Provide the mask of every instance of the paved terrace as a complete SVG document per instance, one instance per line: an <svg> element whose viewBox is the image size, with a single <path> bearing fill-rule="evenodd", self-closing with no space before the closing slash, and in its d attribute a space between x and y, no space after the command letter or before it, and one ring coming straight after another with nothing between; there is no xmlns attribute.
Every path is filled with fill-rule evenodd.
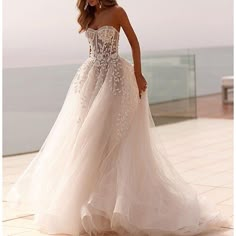
<svg viewBox="0 0 236 236"><path fill-rule="evenodd" d="M155 130L161 135L162 141L169 156L170 160L185 179L188 182L195 187L198 192L217 204L217 207L227 216L232 220L232 227L229 227L226 231L203 234L205 236L229 236L233 235L233 120L221 119L200 118L156 127ZM36 153L31 154L21 155L11 157L3 158L3 228L4 236L16 235L19 236L38 236L47 235L41 233L36 230L32 219L34 217L26 212L15 211L9 208L8 204L5 200L6 193L20 174L34 157Z"/></svg>

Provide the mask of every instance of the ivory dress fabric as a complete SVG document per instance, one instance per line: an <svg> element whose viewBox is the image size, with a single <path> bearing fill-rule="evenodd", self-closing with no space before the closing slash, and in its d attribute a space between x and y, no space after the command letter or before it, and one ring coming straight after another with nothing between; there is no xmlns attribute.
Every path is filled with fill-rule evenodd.
<svg viewBox="0 0 236 236"><path fill-rule="evenodd" d="M147 94L148 89L143 93L140 100L133 65L118 55L119 33L113 26L104 26L96 30L88 28L85 34L91 48L91 54L78 69L72 81L59 114L52 128L39 151L7 194L7 199L12 207L28 210L34 214L34 222L39 231L51 234L70 234L74 236L87 235L108 235L131 236L193 235L227 225L228 221L216 210L215 206L198 194L189 184L184 181L171 164L154 137L153 129L154 123L150 112Z"/></svg>

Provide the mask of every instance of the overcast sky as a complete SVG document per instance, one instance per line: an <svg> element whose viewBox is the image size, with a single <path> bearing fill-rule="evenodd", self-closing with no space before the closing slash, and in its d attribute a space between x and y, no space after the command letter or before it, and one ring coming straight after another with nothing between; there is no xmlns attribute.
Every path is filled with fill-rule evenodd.
<svg viewBox="0 0 236 236"><path fill-rule="evenodd" d="M88 57L88 44L84 33L80 34L78 32L79 27L76 21L78 12L75 6L76 0L3 0L3 67L10 67L34 66L78 63ZM233 0L148 0L144 1L138 0L118 0L118 3L123 6L127 13L139 40L142 51L153 50L205 47L220 46L233 46ZM120 44L119 52L130 52L130 47L123 31L121 31Z"/></svg>

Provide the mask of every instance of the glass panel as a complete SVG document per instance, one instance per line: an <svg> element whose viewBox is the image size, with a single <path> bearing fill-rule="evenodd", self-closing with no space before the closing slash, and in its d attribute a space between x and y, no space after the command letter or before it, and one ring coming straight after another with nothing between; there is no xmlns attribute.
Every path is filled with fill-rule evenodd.
<svg viewBox="0 0 236 236"><path fill-rule="evenodd" d="M182 121L188 119L196 118L197 114L196 107L196 88L195 65L195 55L168 55L157 53L142 55L142 71L148 83L148 94L150 107L155 124L158 125ZM126 59L131 60L130 56L126 55Z"/></svg>
<svg viewBox="0 0 236 236"><path fill-rule="evenodd" d="M142 54L142 65L143 73L148 82L148 93L152 114L156 125L159 125L176 122L197 117L196 102L196 96L203 96L211 94L221 93L221 76L233 75L233 47L212 47L210 48L174 50L154 52L146 52ZM51 128L56 118L65 98L66 93L79 65L80 64L71 64L73 65L43 66L23 68L3 68L3 156L38 151ZM131 54L121 55L131 62Z"/></svg>
<svg viewBox="0 0 236 236"><path fill-rule="evenodd" d="M38 151L50 130L60 110L71 82L78 68L78 64L73 65L44 66L21 68L8 68L3 70L3 156L24 153Z"/></svg>
<svg viewBox="0 0 236 236"><path fill-rule="evenodd" d="M188 119L196 118L196 92L195 69L195 59L194 55L162 56L161 55L155 56L150 57L144 57L143 63L143 73L148 81L149 87L148 92L150 104L151 109L155 123L159 125L162 124L171 123Z"/></svg>

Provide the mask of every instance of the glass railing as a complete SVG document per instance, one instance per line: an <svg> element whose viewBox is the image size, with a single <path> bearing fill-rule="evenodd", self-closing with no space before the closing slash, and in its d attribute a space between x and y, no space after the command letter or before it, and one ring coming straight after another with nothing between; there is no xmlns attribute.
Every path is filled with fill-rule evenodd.
<svg viewBox="0 0 236 236"><path fill-rule="evenodd" d="M66 93L79 65L44 66L23 68L9 68L3 70L3 155L8 155L25 153L38 151L43 142L50 130L59 112L65 98Z"/></svg>
<svg viewBox="0 0 236 236"><path fill-rule="evenodd" d="M159 125L178 122L197 117L196 103L196 96L211 94L221 92L220 81L221 76L233 74L233 47L218 47L214 48L168 51L163 51L148 53L142 53L142 67L143 73L148 83L148 93L151 111L155 124ZM59 112L64 100L70 84L80 64L73 64L71 65L49 66L22 68L13 68L3 69L3 155L5 156L38 151L49 132ZM120 55L131 61L131 54L127 55Z"/></svg>
<svg viewBox="0 0 236 236"><path fill-rule="evenodd" d="M158 125L182 121L188 119L196 118L197 114L196 107L196 87L195 64L195 56L187 54L183 55L164 55L152 53L151 55L145 54L142 57L142 71L148 83L148 94L150 107L155 124ZM126 59L131 60L130 56L126 55Z"/></svg>
<svg viewBox="0 0 236 236"><path fill-rule="evenodd" d="M3 128L3 151L4 155L9 155L37 151L40 147L46 137L56 118L61 107L72 79L79 65L66 65L62 66L34 67L24 68L4 69L3 74L4 113L3 118L4 125ZM151 109L155 123L162 124L179 121L184 119L196 117L195 102L195 80L194 59L194 55L172 56L144 56L142 63L143 72L148 82L148 92Z"/></svg>

